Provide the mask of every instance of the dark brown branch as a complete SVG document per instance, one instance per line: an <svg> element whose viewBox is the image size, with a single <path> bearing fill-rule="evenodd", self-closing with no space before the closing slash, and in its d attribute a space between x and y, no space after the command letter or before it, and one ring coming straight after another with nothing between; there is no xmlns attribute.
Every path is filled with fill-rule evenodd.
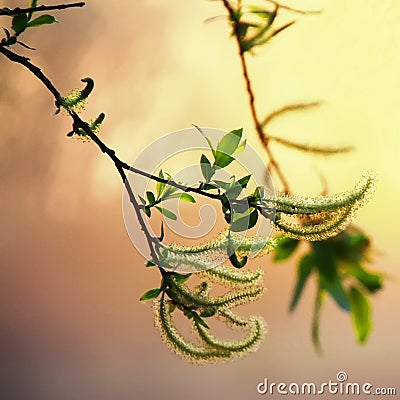
<svg viewBox="0 0 400 400"><path fill-rule="evenodd" d="M186 192L192 192L213 199L219 200L222 197L218 194L209 193L199 188L193 187L189 187L167 179L164 179L133 167L123 161L116 155L115 151L107 146L90 128L88 124L84 121L73 111L68 111L73 120L74 129L82 129L87 135L100 149L104 153L113 161L117 169L128 170L158 182L164 183ZM56 101L56 107L59 108L62 101L62 97L60 93L47 77L43 73L40 68L30 62L29 58L21 56L0 45L0 52L11 61L22 65L34 74L53 95Z"/></svg>
<svg viewBox="0 0 400 400"><path fill-rule="evenodd" d="M13 9L3 8L0 9L0 16L11 16L26 13L39 12L55 10L62 10L70 8L81 7L85 6L85 2L75 2L77 3L64 4L47 6L45 5L41 5L36 7L24 8L20 8L18 7Z"/></svg>
<svg viewBox="0 0 400 400"><path fill-rule="evenodd" d="M3 46L0 46L0 52L7 57L11 61L23 65L37 77L53 95L56 101L56 105L58 109L61 102L62 97L60 93L51 82L43 73L40 68L31 63L29 58L19 55L11 51Z"/></svg>
<svg viewBox="0 0 400 400"><path fill-rule="evenodd" d="M152 237L148 231L141 212L141 208L134 194L126 175L125 170L130 170L134 172L148 177L180 188L184 190L192 189L157 177L132 167L122 161L116 156L115 151L111 149L103 142L98 137L90 128L88 124L81 119L74 111L68 111L73 120L75 128L83 129L86 134L94 141L103 153L107 154L114 163L117 170L125 186L131 203L137 216L141 229L144 233L149 246L150 253L153 260L157 265L161 265L154 247L155 238ZM5 48L0 46L0 52L4 55L11 61L21 64L34 74L45 86L53 95L56 101L57 108L60 106L62 98L60 93L51 82L43 73L40 68L32 64L28 58L19 55Z"/></svg>

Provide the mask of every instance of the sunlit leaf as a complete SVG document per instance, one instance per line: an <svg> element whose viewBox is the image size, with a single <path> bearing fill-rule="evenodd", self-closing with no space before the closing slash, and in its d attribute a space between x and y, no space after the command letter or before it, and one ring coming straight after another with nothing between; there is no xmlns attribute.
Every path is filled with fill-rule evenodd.
<svg viewBox="0 0 400 400"><path fill-rule="evenodd" d="M167 197L165 200L170 199L177 198L180 200L181 200L192 203L196 203L196 202L195 198L191 195L187 193L176 193Z"/></svg>
<svg viewBox="0 0 400 400"><path fill-rule="evenodd" d="M157 182L156 184L156 188L157 198L161 198L160 197L163 192L165 188L165 183L163 182ZM159 178L164 179L165 179L164 176L162 169L161 169L159 173Z"/></svg>
<svg viewBox="0 0 400 400"><path fill-rule="evenodd" d="M244 129L239 129L237 130L233 130L224 135L220 142L218 143L216 151L219 152L224 153L228 155L232 155L237 148L240 142L242 136L243 130Z"/></svg>
<svg viewBox="0 0 400 400"><path fill-rule="evenodd" d="M354 286L350 288L348 293L352 314L353 325L355 330L358 341L361 343L365 342L369 335L372 329L371 314L371 309L370 304L366 296L359 290Z"/></svg>
<svg viewBox="0 0 400 400"><path fill-rule="evenodd" d="M223 168L227 166L235 160L235 158L225 153L218 151L216 151L215 156L215 160L214 164L218 167Z"/></svg>

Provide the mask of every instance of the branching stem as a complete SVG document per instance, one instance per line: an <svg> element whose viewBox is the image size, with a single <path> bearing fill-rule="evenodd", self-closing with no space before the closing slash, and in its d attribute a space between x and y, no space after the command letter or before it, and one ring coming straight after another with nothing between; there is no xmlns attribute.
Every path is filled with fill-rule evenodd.
<svg viewBox="0 0 400 400"><path fill-rule="evenodd" d="M239 25L234 23L233 24L234 35L238 48L238 54L240 59L243 77L246 85L246 89L249 99L249 105L254 126L258 136L265 148L269 160L269 164L275 171L282 185L283 192L288 194L290 193L289 184L273 154L269 146L269 135L264 130L262 123L257 114L255 103L255 95L252 86L245 57L245 53L242 48L240 38ZM235 12L228 0L222 0L224 6L227 10L231 21L235 21Z"/></svg>

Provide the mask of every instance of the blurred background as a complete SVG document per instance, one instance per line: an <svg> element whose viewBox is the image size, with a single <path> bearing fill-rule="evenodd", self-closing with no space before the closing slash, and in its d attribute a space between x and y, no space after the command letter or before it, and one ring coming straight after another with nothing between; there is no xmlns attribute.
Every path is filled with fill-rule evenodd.
<svg viewBox="0 0 400 400"><path fill-rule="evenodd" d="M299 154L276 145L273 149L296 193L319 193L322 189L319 174L325 175L332 193L354 186L364 171L372 171L379 177L378 189L368 204L359 212L356 222L375 238L371 268L388 274L386 288L373 298L374 331L366 345L357 345L349 317L328 300L322 315L321 332L324 355L317 355L311 344L310 329L314 290L311 284L297 311L289 316L288 307L295 276L294 264L273 264L268 256L256 262L265 269L267 292L252 308L267 320L270 332L260 351L234 363L199 367L183 362L164 345L154 327L151 305L138 302L143 292L159 284L159 273L144 268L144 261L131 244L126 234L121 211L122 184L111 162L93 145L64 137L71 129L71 121L64 116L54 116L54 102L32 74L0 57L0 397L8 400L135 399L260 399L255 387L266 378L275 382L324 382L335 378L339 369L347 372L350 381L390 387L398 385L400 305L398 240L400 188L399 184L400 78L400 3L389 0L308 0L286 2L301 8L324 10L320 15L296 16L297 24L249 59L260 115L292 102L322 100L320 108L291 114L274 121L270 132L313 144L357 145L356 152L327 159ZM224 13L219 2L168 0L117 1L87 1L86 7L57 13L58 24L27 32L23 40L39 50L28 53L64 94L81 84L80 79L90 75L97 85L84 114L89 120L104 111L107 116L100 135L125 160L132 161L146 145L162 135L194 124L229 130L243 126L249 142L265 157L253 130L235 47L226 22L203 23L206 18ZM0 1L0 7L26 5L19 1Z"/></svg>

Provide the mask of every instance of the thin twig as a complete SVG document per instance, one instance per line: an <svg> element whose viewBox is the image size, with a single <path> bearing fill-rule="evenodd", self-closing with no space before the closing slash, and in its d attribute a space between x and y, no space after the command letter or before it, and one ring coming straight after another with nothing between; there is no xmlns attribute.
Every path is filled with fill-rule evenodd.
<svg viewBox="0 0 400 400"><path fill-rule="evenodd" d="M240 42L240 33L238 24L233 23L234 35L238 48L238 52L241 63L243 78L244 78L249 99L249 105L255 129L261 142L262 142L269 158L269 163L274 169L282 185L283 192L288 193L290 192L289 185L279 165L269 147L269 137L264 131L256 110L255 103L255 97L250 78L246 62L245 55ZM222 0L224 6L228 11L231 21L235 21L235 12L228 0Z"/></svg>
<svg viewBox="0 0 400 400"><path fill-rule="evenodd" d="M272 120L279 116L288 112L304 110L310 108L319 106L322 103L319 101L313 101L311 102L299 103L291 104L284 106L278 109L273 111L265 117L261 123L262 127L264 127L269 124Z"/></svg>
<svg viewBox="0 0 400 400"><path fill-rule="evenodd" d="M269 2L275 5L276 7L284 9L290 11L294 13L306 15L315 14L319 14L323 11L319 10L304 10L298 9L285 5L282 4L274 0L266 0Z"/></svg>
<svg viewBox="0 0 400 400"><path fill-rule="evenodd" d="M354 146L332 147L328 147L316 146L299 143L279 137L270 135L269 138L270 140L290 148L305 152L311 153L324 156L335 155L349 152L354 150Z"/></svg>
<svg viewBox="0 0 400 400"><path fill-rule="evenodd" d="M0 16L10 16L27 13L38 12L48 11L55 10L62 10L70 8L81 7L85 6L85 2L75 2L77 3L64 4L47 6L45 5L41 5L36 7L22 8L17 7L17 8L12 9L4 8L0 8Z"/></svg>

